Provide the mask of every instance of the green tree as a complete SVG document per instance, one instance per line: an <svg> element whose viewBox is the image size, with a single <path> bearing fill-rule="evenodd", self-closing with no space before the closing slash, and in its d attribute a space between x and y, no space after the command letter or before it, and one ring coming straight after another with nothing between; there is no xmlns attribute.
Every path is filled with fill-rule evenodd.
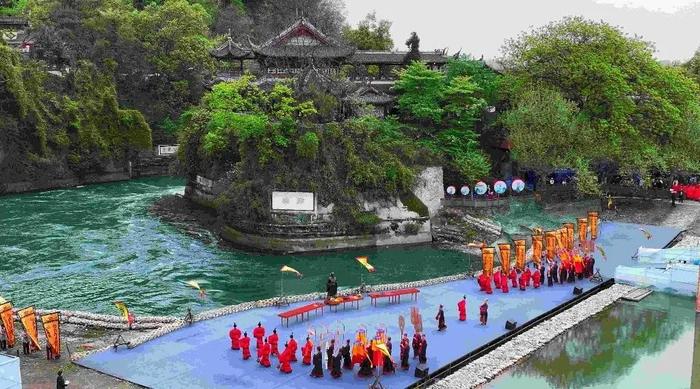
<svg viewBox="0 0 700 389"><path fill-rule="evenodd" d="M392 23L387 20L377 20L375 11L368 14L363 20L359 22L356 28L348 26L344 27L343 32L343 38L360 50L391 50L395 46L391 37L390 30Z"/></svg>
<svg viewBox="0 0 700 389"><path fill-rule="evenodd" d="M442 119L444 110L440 103L445 93L445 77L441 72L428 69L424 63L416 61L405 68L399 71L398 78L394 86L394 88L398 95L397 103L400 111L418 120L439 123Z"/></svg>
<svg viewBox="0 0 700 389"><path fill-rule="evenodd" d="M510 116L509 125L514 127L519 140L513 142L516 149L541 156L539 163L554 167L564 161L571 166L580 158L586 161L606 160L618 163L623 172L637 171L644 173L653 168L666 169L675 168L696 170L700 164L695 156L700 151L698 86L678 69L662 66L652 57L652 49L648 43L625 35L617 29L603 22L593 22L580 18L567 18L522 35L506 44L504 64L509 73L507 89L516 100L523 96ZM537 152L516 143L541 138L546 152ZM517 124L513 117L529 115L536 125ZM528 90L534 88L550 89L558 93L560 98L544 92L539 95ZM549 125L550 136L545 139L541 136L543 122ZM557 104L555 108L542 107L542 98ZM546 111L540 113L528 113L528 105ZM576 132L572 134L571 122L575 123ZM557 115L548 118L544 112L549 112ZM564 150L563 143L568 143L570 150ZM519 157L526 158L521 151Z"/></svg>
<svg viewBox="0 0 700 389"><path fill-rule="evenodd" d="M700 84L700 49L698 49L690 60L682 65L683 69Z"/></svg>
<svg viewBox="0 0 700 389"><path fill-rule="evenodd" d="M457 77L468 76L472 82L476 84L479 89L475 95L484 99L490 105L495 105L499 98L501 82L501 77L487 66L483 61L477 60L465 55L459 58L450 60L446 68L446 77L448 82Z"/></svg>

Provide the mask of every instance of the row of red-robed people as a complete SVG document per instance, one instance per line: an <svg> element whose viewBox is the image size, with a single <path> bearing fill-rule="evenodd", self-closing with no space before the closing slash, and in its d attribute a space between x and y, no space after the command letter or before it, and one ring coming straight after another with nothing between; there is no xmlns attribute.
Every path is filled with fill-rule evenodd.
<svg viewBox="0 0 700 389"><path fill-rule="evenodd" d="M595 259L586 255L582 260L570 261L553 262L547 266L542 265L539 269L536 268L531 270L529 265L525 267L524 272L517 269L511 269L509 275L502 271L495 271L493 277L493 284L504 293L509 293L509 280L512 287L525 290L529 287L538 288L545 283L545 277L548 286L553 286L554 283L575 282L576 277L580 280L584 278L589 278L593 276L594 272ZM491 278L482 273L477 280L481 290L488 294L492 294Z"/></svg>
<svg viewBox="0 0 700 389"><path fill-rule="evenodd" d="M352 370L357 362L360 366L359 376L372 376L374 367L381 367L386 374L395 371L394 364L391 357L385 355L372 344L368 346L366 355L351 356L349 339L345 346L338 349L337 355L334 356L335 340L331 340L330 344L326 351L327 355L327 367L333 377L338 378L342 376L341 365L341 359L343 368ZM275 328L271 335L265 338L265 329L259 322L257 327L253 330L253 336L256 341L257 360L263 367L271 367L270 356L277 356L279 363L278 369L283 373L292 373L291 363L298 361L296 356L297 344L292 333L281 354L278 347L279 337ZM314 365L311 375L315 377L323 377L321 346L316 348L317 352L311 359L314 348L312 341L307 337L306 342L301 351L304 365ZM232 350L242 350L242 356L245 361L251 358L250 345L251 340L245 332L241 333L235 323L229 333ZM427 341L424 335L415 334L413 342L414 358L418 357L421 363L426 363ZM401 366L404 371L408 369L409 344L407 335L405 333L401 343ZM390 337L386 345L390 355L392 348Z"/></svg>

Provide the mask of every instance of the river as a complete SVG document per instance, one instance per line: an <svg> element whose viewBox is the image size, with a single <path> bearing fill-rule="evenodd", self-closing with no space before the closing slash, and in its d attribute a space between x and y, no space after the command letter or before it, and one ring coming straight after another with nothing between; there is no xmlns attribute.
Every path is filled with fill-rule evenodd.
<svg viewBox="0 0 700 389"><path fill-rule="evenodd" d="M689 388L692 368L695 316L695 299L659 293L654 293L638 303L621 301L563 334L485 386L500 389L544 388L608 388L631 389L649 388L680 389Z"/></svg>
<svg viewBox="0 0 700 389"><path fill-rule="evenodd" d="M135 314L182 315L188 306L197 311L279 295L281 285L285 294L298 294L325 290L325 281L330 271L336 272L340 288L357 286L362 281L371 284L412 281L464 272L472 259L462 253L425 246L379 249L362 249L311 255L266 255L222 248L213 235L199 240L148 214L148 208L160 197L184 192L184 179L162 177L0 197L0 295L18 307L33 305L45 309L71 309L102 313L119 314L113 304L115 300L123 300ZM377 271L369 274L353 259L359 255L367 255ZM197 292L184 283L189 280L199 280L207 293L206 299L199 299ZM278 271L285 264L305 274L301 279Z"/></svg>

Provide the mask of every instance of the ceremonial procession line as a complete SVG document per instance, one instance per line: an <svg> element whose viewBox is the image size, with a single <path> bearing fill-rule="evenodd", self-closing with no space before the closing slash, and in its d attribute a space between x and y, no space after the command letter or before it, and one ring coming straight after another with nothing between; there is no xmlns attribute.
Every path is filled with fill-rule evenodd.
<svg viewBox="0 0 700 389"><path fill-rule="evenodd" d="M276 306L281 298L271 298L251 302L247 302L206 311L193 316L193 322L208 320L248 310ZM406 288L417 288L470 278L468 272L459 274L418 281L365 286L364 293L387 291ZM154 330L134 339L130 343L129 348L133 348L152 340L178 330L188 325L185 320L168 317L164 317L165 321ZM301 295L287 296L283 297L284 302L290 304L306 301L325 299L327 294L319 292ZM118 328L127 328L123 318L119 316L99 315L81 312L80 314L85 316L105 318L101 323L112 322L116 324L119 320L122 324ZM112 347L84 351L72 354L72 360L75 361L86 357L92 354L102 352ZM338 292L339 296L355 295L361 292L360 287L347 289ZM139 327L139 322L143 319L139 318L132 328L153 328L151 327ZM103 324L95 323L98 327ZM74 317L77 312L73 312Z"/></svg>
<svg viewBox="0 0 700 389"><path fill-rule="evenodd" d="M503 371L543 346L559 335L592 316L600 312L610 305L635 288L631 286L619 284L615 284L610 287L590 297L567 310L525 332L480 358L472 362L443 379L430 386L437 389L474 388L486 383L494 378Z"/></svg>

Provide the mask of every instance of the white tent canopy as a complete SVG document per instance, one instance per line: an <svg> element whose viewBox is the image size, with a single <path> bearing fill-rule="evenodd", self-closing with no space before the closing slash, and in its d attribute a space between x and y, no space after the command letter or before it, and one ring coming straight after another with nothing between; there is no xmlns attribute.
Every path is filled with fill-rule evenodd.
<svg viewBox="0 0 700 389"><path fill-rule="evenodd" d="M19 358L3 354L0 354L0 389L22 389L20 370L20 362Z"/></svg>
<svg viewBox="0 0 700 389"><path fill-rule="evenodd" d="M700 265L700 247L685 247L662 249L639 247L636 254L632 258L638 261L639 264L664 266L675 263L684 264Z"/></svg>

